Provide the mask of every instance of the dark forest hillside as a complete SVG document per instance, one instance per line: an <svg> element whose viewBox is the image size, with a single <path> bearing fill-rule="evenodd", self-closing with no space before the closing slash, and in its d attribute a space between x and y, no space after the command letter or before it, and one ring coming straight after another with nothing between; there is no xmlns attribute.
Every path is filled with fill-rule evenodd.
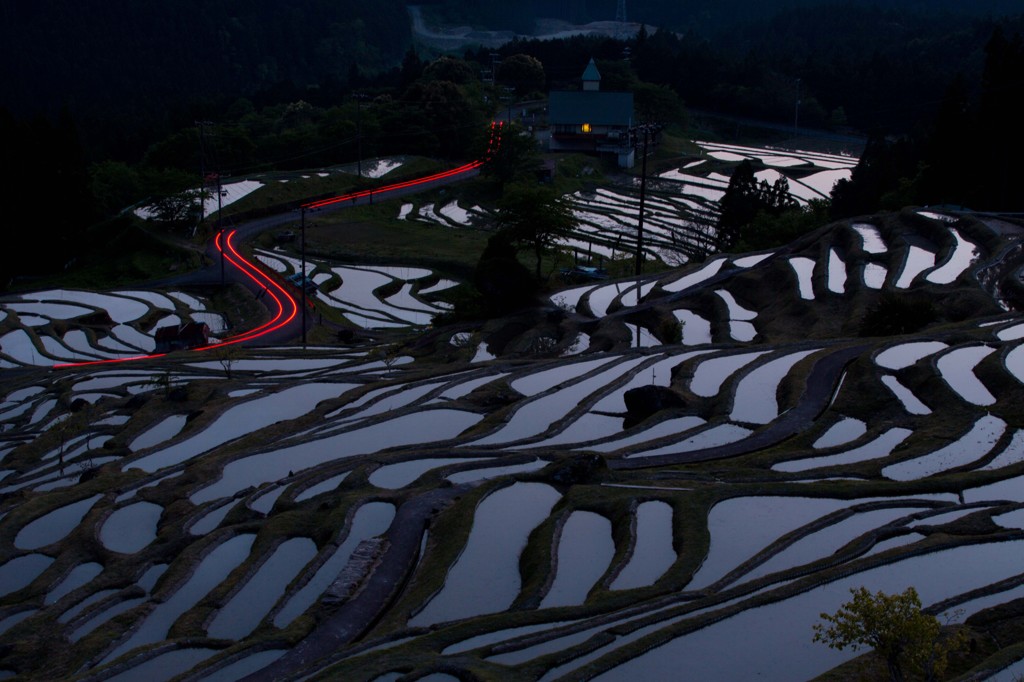
<svg viewBox="0 0 1024 682"><path fill-rule="evenodd" d="M948 14L981 17L1019 13L1023 10L1019 0L975 0L971 2L959 0L828 0L695 0L626 0L627 20L646 23L676 30L694 30L704 33L728 30L744 22L763 19L781 11L826 6L878 7L924 15ZM618 0L538 0L514 3L492 0L469 3L452 0L426 1L414 4L435 5L448 19L487 27L529 31L533 17L550 17L578 23L615 19L618 6Z"/></svg>
<svg viewBox="0 0 1024 682"><path fill-rule="evenodd" d="M246 0L177 0L168 3L149 0L106 0L99 2L72 0L4 1L0 5L0 82L4 82L0 105L19 115L52 114L67 105L81 124L103 121L109 129L137 130L139 119L157 127L166 125L167 111L204 98L249 94L285 81L305 84L345 80L354 64L366 71L396 66L410 43L409 24L404 2L385 0L368 3L349 0Z"/></svg>

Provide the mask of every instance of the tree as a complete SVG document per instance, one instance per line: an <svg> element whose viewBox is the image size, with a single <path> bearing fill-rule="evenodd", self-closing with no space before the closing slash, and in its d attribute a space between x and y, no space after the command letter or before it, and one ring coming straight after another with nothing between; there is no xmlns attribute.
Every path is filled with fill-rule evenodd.
<svg viewBox="0 0 1024 682"><path fill-rule="evenodd" d="M521 177L525 180L527 175L538 169L541 165L540 156L536 140L517 124L508 125L501 137L501 143L493 152L481 171L483 175L493 178L502 186ZM481 149L481 156L486 142L482 140Z"/></svg>
<svg viewBox="0 0 1024 682"><path fill-rule="evenodd" d="M497 74L498 80L514 88L518 97L522 97L529 94L544 90L546 79L543 64L535 57L524 54L515 54L503 60L500 65Z"/></svg>
<svg viewBox="0 0 1024 682"><path fill-rule="evenodd" d="M572 230L575 220L569 207L560 201L559 197L552 189L525 183L519 183L508 187L498 205L497 219L499 225L511 244L521 247L525 246L533 249L536 259L536 268L535 273L537 280L541 280L541 262L543 251L553 243L558 237L566 235Z"/></svg>
<svg viewBox="0 0 1024 682"><path fill-rule="evenodd" d="M489 317L505 315L531 305L537 292L538 282L516 257L516 248L512 245L507 231L499 231L490 237L486 247L480 258L474 274L473 282L480 295L479 301L471 301L477 310L470 309L469 316L482 315Z"/></svg>
<svg viewBox="0 0 1024 682"><path fill-rule="evenodd" d="M686 125L686 115L681 100L675 91L666 86L642 82L638 82L633 89L638 120L646 122L659 123L664 125L679 124Z"/></svg>
<svg viewBox="0 0 1024 682"><path fill-rule="evenodd" d="M865 646L870 647L885 661L892 682L901 682L906 679L906 672L914 672L929 681L941 679L946 669L949 654L962 648L966 643L966 636L961 629L950 635L944 635L938 619L922 611L919 597L914 587L908 587L903 593L888 595L880 591L872 595L864 586L850 590L853 598L841 606L835 614L819 614L825 622L814 625L814 639L840 651L849 646L855 651Z"/></svg>
<svg viewBox="0 0 1024 682"><path fill-rule="evenodd" d="M718 225L719 245L721 249L732 248L742 241L744 234L761 212L775 217L799 206L790 194L788 180L782 175L770 186L766 180L758 183L751 163L746 159L734 171L727 189L720 203L721 209Z"/></svg>
<svg viewBox="0 0 1024 682"><path fill-rule="evenodd" d="M718 234L719 248L723 250L729 249L739 241L741 229L756 216L758 209L758 187L752 164L747 159L737 166L733 172L727 189L720 202L720 212L718 224Z"/></svg>
<svg viewBox="0 0 1024 682"><path fill-rule="evenodd" d="M241 356L241 351L237 345L228 343L230 344L221 344L214 349L213 353L216 360L221 366L225 374L226 379L231 380L233 376L233 367Z"/></svg>
<svg viewBox="0 0 1024 682"><path fill-rule="evenodd" d="M423 71L423 78L427 81L447 81L458 84L467 84L476 80L474 70L465 60L448 56L442 56L427 65Z"/></svg>

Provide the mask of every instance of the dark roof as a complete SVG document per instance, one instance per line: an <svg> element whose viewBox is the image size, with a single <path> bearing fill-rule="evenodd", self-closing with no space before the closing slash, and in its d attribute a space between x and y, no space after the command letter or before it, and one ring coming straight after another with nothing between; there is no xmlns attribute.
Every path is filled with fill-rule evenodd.
<svg viewBox="0 0 1024 682"><path fill-rule="evenodd" d="M582 81L600 81L601 77L600 73L593 58L591 58L582 76Z"/></svg>
<svg viewBox="0 0 1024 682"><path fill-rule="evenodd" d="M628 126L632 124L633 112L633 93L582 91L570 92L558 91L550 93L549 104L549 123L555 125L590 123L596 125Z"/></svg>

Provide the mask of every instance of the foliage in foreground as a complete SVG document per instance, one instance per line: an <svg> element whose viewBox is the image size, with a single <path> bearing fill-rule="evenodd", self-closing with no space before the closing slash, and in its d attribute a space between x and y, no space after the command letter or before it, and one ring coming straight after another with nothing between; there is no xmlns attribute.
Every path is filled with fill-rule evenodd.
<svg viewBox="0 0 1024 682"><path fill-rule="evenodd" d="M920 599L914 587L909 587L900 594L888 595L880 591L872 595L864 586L851 590L853 598L842 605L835 614L819 614L825 623L814 624L814 639L840 651L849 646L855 651L865 646L873 649L885 662L892 682L901 682L906 679L908 673L929 681L942 679L948 663L949 655L963 648L967 641L966 635L962 629L946 635L935 617L922 612Z"/></svg>

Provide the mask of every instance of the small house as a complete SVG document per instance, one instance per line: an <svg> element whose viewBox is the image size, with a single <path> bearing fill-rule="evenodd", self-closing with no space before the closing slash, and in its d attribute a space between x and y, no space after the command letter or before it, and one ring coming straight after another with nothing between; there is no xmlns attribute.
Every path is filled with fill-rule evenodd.
<svg viewBox="0 0 1024 682"><path fill-rule="evenodd" d="M549 121L551 133L548 149L553 152L575 152L614 157L620 167L628 168L634 165L635 153L631 131L634 121L633 93L600 91L601 74L592 58L582 76L582 91L554 91L549 94Z"/></svg>
<svg viewBox="0 0 1024 682"><path fill-rule="evenodd" d="M206 323L192 321L175 325L171 325L158 328L155 333L155 352L160 353L166 353L174 351L199 347L209 345L210 329Z"/></svg>

